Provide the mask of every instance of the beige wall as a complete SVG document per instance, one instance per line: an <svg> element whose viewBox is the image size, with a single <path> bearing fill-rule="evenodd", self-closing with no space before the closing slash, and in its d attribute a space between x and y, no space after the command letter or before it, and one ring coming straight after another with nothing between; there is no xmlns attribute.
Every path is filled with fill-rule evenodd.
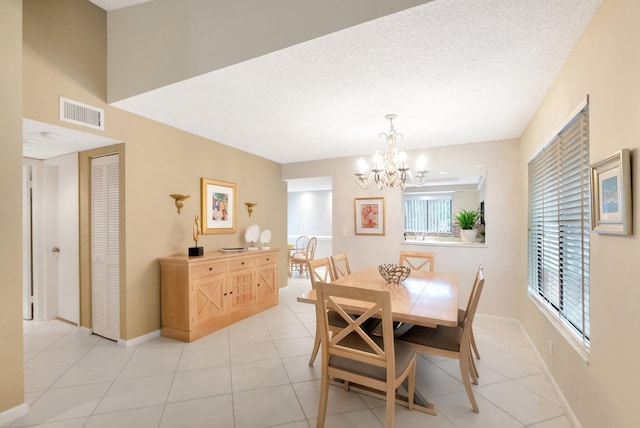
<svg viewBox="0 0 640 428"><path fill-rule="evenodd" d="M633 168L632 185L635 195L633 206L635 234L631 237L590 234L590 281L591 351L588 364L583 361L527 297L526 272L522 271L518 279L521 320L584 428L640 426L640 415L637 408L639 375L636 369L640 347L636 339L640 332L640 312L637 308L640 300L640 266L638 259L640 244L638 223L640 178L638 168ZM527 184L526 171L527 162L547 141L551 134L586 94L590 96L590 150L591 164L605 158L622 148L632 148L632 165L637 166L640 143L640 54L637 43L640 37L640 4L637 0L605 0L521 137L522 149L520 164L522 186L520 190L521 204L526 205ZM526 254L526 228L519 228L521 254ZM553 356L547 356L547 339L552 339L554 344ZM526 225L526 216L523 212L521 222Z"/></svg>
<svg viewBox="0 0 640 428"><path fill-rule="evenodd" d="M0 92L2 96L0 103L0 192L5 202L0 205L0 267L2 278L0 285L0 382L0 414L24 403L23 347L22 324L22 272L21 268L22 252L22 214L21 205L22 195L21 176L22 140L22 0L5 0L0 3L0 55L4 61L0 70Z"/></svg>
<svg viewBox="0 0 640 428"><path fill-rule="evenodd" d="M287 179L326 176L331 176L333 184L333 253L347 252L353 269L380 263L397 263L399 250L432 251L436 253L436 266L438 270L461 273L461 302L468 298L478 264L484 263L487 282L478 308L481 313L512 318L517 318L517 280L526 260L514 256L521 245L519 234L520 227L518 220L523 209L514 197L519 192L521 179L517 166L519 148L517 140L510 140L431 148L409 152L409 157L424 153L428 159L428 168L440 168L484 165L486 169L486 246L474 247L457 247L438 245L425 245L417 246L403 244L403 219L400 189L386 189L379 192L374 184L369 190L361 190L355 182L355 176L357 158L353 157L282 165L283 178ZM384 237L355 235L354 216L354 198L384 196L386 204L386 233Z"/></svg>
<svg viewBox="0 0 640 428"><path fill-rule="evenodd" d="M272 52L427 2L432 0L331 0L315 1L281 0L277 1L247 0L241 2L214 0L156 0L133 7L112 11L109 15L109 68L108 101L113 102Z"/></svg>
<svg viewBox="0 0 640 428"><path fill-rule="evenodd" d="M199 243L207 251L244 244L243 236L247 226L254 223L272 230L272 248L286 248L286 184L280 180L280 165L275 163L111 107L106 104L106 13L86 0L67 0L54 2L33 0L24 4L24 117L68 127L75 126L58 121L58 97L62 96L105 109L105 133L79 127L75 129L101 134L124 143L122 165L124 169L124 251L126 255L123 271L121 337L127 340L160 329L160 306L158 257L186 252L188 247L193 245L192 228L194 216L200 212L200 177L237 183L237 232L233 234L202 235ZM90 315L86 308L89 286L87 282L88 262L86 258L81 265L82 324L90 327ZM177 212L171 193L191 194L180 216ZM287 256L283 250L280 262L280 285L286 285ZM243 202L258 202L250 220Z"/></svg>

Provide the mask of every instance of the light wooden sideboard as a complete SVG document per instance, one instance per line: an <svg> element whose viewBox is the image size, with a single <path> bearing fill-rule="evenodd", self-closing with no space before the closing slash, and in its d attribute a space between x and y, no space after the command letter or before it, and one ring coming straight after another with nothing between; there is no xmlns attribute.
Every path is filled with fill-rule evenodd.
<svg viewBox="0 0 640 428"><path fill-rule="evenodd" d="M215 252L199 257L176 256L160 258L161 280L161 299L162 335L168 337L189 342L196 340L206 335L278 304L278 250L259 250L261 251L223 252Z"/></svg>

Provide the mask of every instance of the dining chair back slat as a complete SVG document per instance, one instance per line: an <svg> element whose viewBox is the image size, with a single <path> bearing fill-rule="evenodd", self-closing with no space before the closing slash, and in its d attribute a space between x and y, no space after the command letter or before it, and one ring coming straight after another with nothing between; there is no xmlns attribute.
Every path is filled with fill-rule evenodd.
<svg viewBox="0 0 640 428"><path fill-rule="evenodd" d="M400 251L399 266L408 266L412 270L420 270L433 272L435 267L435 254L431 252L424 252Z"/></svg>
<svg viewBox="0 0 640 428"><path fill-rule="evenodd" d="M343 277L351 273L351 271L347 255L344 253L331 256L331 260L333 268L334 274L334 279L338 279Z"/></svg>

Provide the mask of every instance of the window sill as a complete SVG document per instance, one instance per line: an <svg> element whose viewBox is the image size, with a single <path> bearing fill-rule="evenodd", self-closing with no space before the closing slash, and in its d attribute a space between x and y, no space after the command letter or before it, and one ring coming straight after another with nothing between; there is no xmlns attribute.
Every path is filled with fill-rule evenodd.
<svg viewBox="0 0 640 428"><path fill-rule="evenodd" d="M426 240L407 240L401 241L401 244L406 245L431 246L458 247L481 248L486 248L487 244L483 242L465 243L460 240L441 240L430 239Z"/></svg>
<svg viewBox="0 0 640 428"><path fill-rule="evenodd" d="M576 352L581 359L588 365L590 364L589 351L585 346L567 326L550 310L546 306L546 305L537 298L532 293L528 292L528 296L532 303L537 306L540 311L555 328L566 341Z"/></svg>

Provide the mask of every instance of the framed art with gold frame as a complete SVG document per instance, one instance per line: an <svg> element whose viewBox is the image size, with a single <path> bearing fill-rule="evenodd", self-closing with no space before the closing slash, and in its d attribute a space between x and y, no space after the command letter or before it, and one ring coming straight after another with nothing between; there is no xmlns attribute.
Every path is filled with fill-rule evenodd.
<svg viewBox="0 0 640 428"><path fill-rule="evenodd" d="M203 234L213 234L234 233L236 230L236 184L222 181L201 178L201 228Z"/></svg>
<svg viewBox="0 0 640 428"><path fill-rule="evenodd" d="M623 149L608 158L596 163L591 166L591 199L592 229L596 232L602 234L613 234L628 235L632 234L632 202L630 168L630 149Z"/></svg>
<svg viewBox="0 0 640 428"><path fill-rule="evenodd" d="M354 205L355 235L385 235L385 202L384 197L376 197L372 198L354 198Z"/></svg>

